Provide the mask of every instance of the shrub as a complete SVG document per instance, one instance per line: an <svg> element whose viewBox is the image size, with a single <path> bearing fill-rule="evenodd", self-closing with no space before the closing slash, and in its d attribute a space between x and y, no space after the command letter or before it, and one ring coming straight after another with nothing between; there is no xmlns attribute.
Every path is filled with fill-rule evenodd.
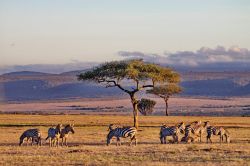
<svg viewBox="0 0 250 166"><path fill-rule="evenodd" d="M154 110L153 109L156 103L154 100L146 99L142 98L139 102L138 104L138 108L141 114L146 116L147 115L152 114Z"/></svg>

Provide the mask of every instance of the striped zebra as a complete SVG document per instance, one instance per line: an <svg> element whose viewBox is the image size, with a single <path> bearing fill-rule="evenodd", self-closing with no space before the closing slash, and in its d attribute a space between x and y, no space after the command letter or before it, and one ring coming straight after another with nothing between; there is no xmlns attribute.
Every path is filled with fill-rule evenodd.
<svg viewBox="0 0 250 166"><path fill-rule="evenodd" d="M195 136L199 138L199 142L202 142L202 134L204 134L206 130L207 126L207 124L205 121L203 125L202 125L201 121L197 121L199 122L195 125L194 126L192 132Z"/></svg>
<svg viewBox="0 0 250 166"><path fill-rule="evenodd" d="M74 128L74 124L69 124L67 125L61 130L60 137L62 140L62 147L63 145L67 146L67 139L69 135L70 131L73 135L75 133Z"/></svg>
<svg viewBox="0 0 250 166"><path fill-rule="evenodd" d="M120 138L120 137L125 138L130 137L131 141L129 145L133 145L132 144L133 139L135 141L135 145L137 145L136 135L137 131L138 130L134 127L115 127L114 129L113 124L110 124L109 127L108 131L109 131L108 135L107 136L107 147L110 143L112 138L116 136L117 142L116 146L121 145Z"/></svg>
<svg viewBox="0 0 250 166"><path fill-rule="evenodd" d="M203 128L201 124L201 121L195 121L190 124L185 126L185 134L183 138L182 137L181 141L188 142L190 141L193 142L197 140L197 136L198 137L200 138L200 142L201 140L201 136Z"/></svg>
<svg viewBox="0 0 250 166"><path fill-rule="evenodd" d="M226 139L226 142L229 143L230 143L230 133L222 127L220 127L210 126L208 123L207 132L207 144L209 140L211 144L212 142L211 138L213 134L214 135L220 136L220 143L224 142L223 141L223 135Z"/></svg>
<svg viewBox="0 0 250 166"><path fill-rule="evenodd" d="M27 138L27 144L26 144L27 146L30 139L32 140L31 144L32 146L34 142L38 143L36 144L41 146L41 133L39 129L29 129L25 131L24 131L22 135L20 136L20 140L19 145L20 147L23 143L25 138Z"/></svg>
<svg viewBox="0 0 250 166"><path fill-rule="evenodd" d="M177 142L178 144L179 138L180 133L184 134L185 128L185 124L182 122L177 125L175 126L166 126L165 124L161 126L160 133L160 138L161 144L166 144L166 137L168 136L172 136L173 138L173 142Z"/></svg>
<svg viewBox="0 0 250 166"><path fill-rule="evenodd" d="M49 139L49 144L50 148L52 146L59 146L59 140L61 132L62 124L59 124L55 127L57 128L52 128L52 127L48 129L48 135L46 139L46 140Z"/></svg>

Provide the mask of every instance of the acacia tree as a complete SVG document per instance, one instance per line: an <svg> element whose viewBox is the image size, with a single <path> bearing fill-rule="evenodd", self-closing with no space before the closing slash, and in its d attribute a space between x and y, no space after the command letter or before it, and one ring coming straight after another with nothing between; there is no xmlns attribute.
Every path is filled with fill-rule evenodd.
<svg viewBox="0 0 250 166"><path fill-rule="evenodd" d="M166 116L168 116L169 115L168 110L168 101L171 95L173 95L181 92L182 90L180 86L176 83L168 83L170 84L155 86L153 89L147 90L147 94L148 93L154 94L164 99L166 106Z"/></svg>
<svg viewBox="0 0 250 166"><path fill-rule="evenodd" d="M138 101L135 95L138 92L144 89L150 88L154 87L156 83L176 82L176 78L178 80L179 75L170 68L164 67L154 64L146 63L141 60L129 60L125 61L115 61L104 63L90 71L78 75L78 80L85 80L94 81L103 84L107 87L117 87L121 90L129 95L130 97L133 108L134 122L134 126L138 129ZM128 81L132 81L134 84L132 87L128 88L128 83L124 80Z"/></svg>

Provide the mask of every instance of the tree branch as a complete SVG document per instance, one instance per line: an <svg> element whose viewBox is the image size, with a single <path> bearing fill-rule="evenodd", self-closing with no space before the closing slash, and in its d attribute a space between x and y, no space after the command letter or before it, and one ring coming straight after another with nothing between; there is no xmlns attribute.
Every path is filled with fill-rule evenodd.
<svg viewBox="0 0 250 166"><path fill-rule="evenodd" d="M104 83L105 82L109 85L106 85L107 89L109 87L117 87L123 91L129 94L133 93L132 92L124 88L114 80L108 80L102 79L97 81L100 83ZM111 83L114 85L109 84Z"/></svg>

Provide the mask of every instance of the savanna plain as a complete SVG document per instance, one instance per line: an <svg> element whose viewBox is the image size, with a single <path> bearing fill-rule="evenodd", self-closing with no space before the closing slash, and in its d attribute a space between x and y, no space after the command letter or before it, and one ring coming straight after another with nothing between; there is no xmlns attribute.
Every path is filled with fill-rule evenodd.
<svg viewBox="0 0 250 166"><path fill-rule="evenodd" d="M117 147L115 138L110 146L106 146L106 140L108 125L112 123L127 126L133 124L133 118L131 114L109 114L105 113L85 114L42 114L10 114L2 113L0 116L0 165L250 165L250 117L219 117L197 116L140 116L139 118L138 145L128 146L130 139L122 139L122 145ZM219 144L219 136L212 136L213 143L206 144L206 134L203 134L202 143L197 142L188 144L181 143L177 144L167 143L169 144L160 144L159 136L159 132L161 124L174 125L182 121L186 124L196 120L210 121L212 125L225 127L230 132L231 140L230 144L225 143ZM75 133L70 135L68 141L68 147L49 147L45 140L48 128L54 126L59 123L65 124L74 123ZM19 138L23 131L30 128L39 128L42 132L42 147L32 146L18 146ZM18 104L7 104L1 107L6 113L6 108L18 107ZM27 108L27 104L20 104L19 109L23 108ZM65 105L72 105L72 103L64 104Z"/></svg>

